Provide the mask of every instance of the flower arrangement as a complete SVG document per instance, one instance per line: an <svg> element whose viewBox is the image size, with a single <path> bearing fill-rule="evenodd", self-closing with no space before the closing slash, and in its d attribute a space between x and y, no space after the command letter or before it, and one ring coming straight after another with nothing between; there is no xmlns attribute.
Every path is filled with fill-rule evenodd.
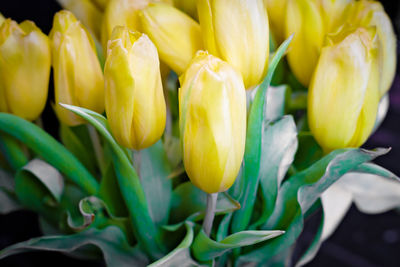
<svg viewBox="0 0 400 267"><path fill-rule="evenodd" d="M44 236L12 245L0 251L0 258L30 250L54 250L85 258L102 257L108 266L239 266L305 265L315 256L321 243L332 234L353 200L364 213L379 213L397 207L400 197L385 196L386 188L400 188L399 177L370 161L390 151L380 147L371 151L360 148L385 117L389 90L394 77L396 65L396 40L391 22L379 2L366 0L163 0L57 0L65 9L55 14L51 33L47 36L31 21L18 22L0 17L0 178L1 214L22 208L37 212ZM320 209L323 215L311 243L297 262L292 262L293 247L302 231L306 219ZM40 116L46 106L51 67L54 84L54 101L51 106L60 123L59 140L42 130ZM346 200L338 193L345 188ZM365 192L375 192L373 199Z"/></svg>

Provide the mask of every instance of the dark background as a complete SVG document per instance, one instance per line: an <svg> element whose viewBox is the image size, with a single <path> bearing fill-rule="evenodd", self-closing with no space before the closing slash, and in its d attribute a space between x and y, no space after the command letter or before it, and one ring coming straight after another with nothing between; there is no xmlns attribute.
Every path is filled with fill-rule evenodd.
<svg viewBox="0 0 400 267"><path fill-rule="evenodd" d="M316 257L308 266L341 266L374 267L383 266L396 267L400 266L400 212L392 211L379 215L368 215L360 213L353 205L335 233L323 244ZM378 158L375 162L400 176L400 125L399 121L400 115L400 75L398 71L390 93L390 108L385 120L379 129L363 147L369 148L382 147L392 147L392 151L388 155ZM20 22L26 19L33 20L47 35L51 28L53 15L61 8L54 0L0 0L0 12L5 16ZM33 212L25 211L20 211L0 216L0 249L15 243L41 235L36 216ZM58 264L56 266L103 266L103 262L80 261L56 252L31 252L9 257L4 260L0 261L0 266L42 266ZM391 18L397 35L399 36L400 24L400 0L382 0L385 9ZM317 226L317 218L311 218L306 225L295 254L311 240L313 233ZM57 122L48 104L43 119L45 129L53 135L57 135ZM50 91L49 99L52 100L52 81L50 81ZM397 57L399 62L399 41Z"/></svg>

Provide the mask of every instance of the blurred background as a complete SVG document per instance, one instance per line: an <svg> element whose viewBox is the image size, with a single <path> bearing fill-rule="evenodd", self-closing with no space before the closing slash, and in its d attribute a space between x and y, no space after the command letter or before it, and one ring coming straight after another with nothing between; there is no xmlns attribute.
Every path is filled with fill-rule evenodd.
<svg viewBox="0 0 400 267"><path fill-rule="evenodd" d="M367 215L359 212L354 204L336 231L321 247L316 257L308 266L339 266L376 267L381 266L396 267L400 266L400 210L377 215ZM365 148L386 147L392 147L390 153L377 159L375 162L400 176L400 79L399 68L397 68L396 77L390 91L390 106L387 116L377 132L373 134L364 146ZM53 16L61 8L55 0L0 0L0 11L6 18L10 17L18 22L28 19L34 21L39 28L47 35L51 29ZM19 211L4 215L0 215L0 249L15 243L41 235L36 215L32 212L26 211ZM54 252L31 252L9 257L0 262L0 266L42 266L58 264L56 266L103 266L103 262L85 261L71 258L62 254ZM299 242L296 248L294 258L310 242L318 223L318 214L307 221ZM381 0L387 13L391 17L397 36L400 36L400 0ZM54 136L58 135L57 121L49 105L47 105L43 119L45 129ZM52 88L53 80L50 81L49 99L53 99ZM399 63L400 46L398 37L397 54Z"/></svg>

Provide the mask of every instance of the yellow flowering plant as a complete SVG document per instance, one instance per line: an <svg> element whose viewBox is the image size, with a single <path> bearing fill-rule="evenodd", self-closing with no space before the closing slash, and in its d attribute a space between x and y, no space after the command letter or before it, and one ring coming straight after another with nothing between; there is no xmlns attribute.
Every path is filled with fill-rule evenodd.
<svg viewBox="0 0 400 267"><path fill-rule="evenodd" d="M368 150L360 148L384 118L389 89L394 77L396 43L392 25L382 6L377 1L333 0L201 0L194 1L162 0L57 0L64 9L55 14L51 31L46 35L32 21L16 22L0 15L0 180L1 214L22 208L37 212L44 236L9 246L0 251L0 258L31 250L49 250L103 258L107 266L267 266L304 265L314 257L320 245L333 231L343 216L335 216L332 205L339 197L331 190L343 186L351 193L349 198L366 212L378 213L397 207L400 195L385 198L384 191L371 188L377 197L386 199L377 204L361 193L365 181L400 190L399 177L370 161L390 150L383 148ZM304 221L318 210L322 212L319 229L301 257L293 261L293 250L304 227ZM59 135L46 133L41 114L47 104L59 120ZM55 93L48 94L51 66ZM345 213L349 206L336 207Z"/></svg>

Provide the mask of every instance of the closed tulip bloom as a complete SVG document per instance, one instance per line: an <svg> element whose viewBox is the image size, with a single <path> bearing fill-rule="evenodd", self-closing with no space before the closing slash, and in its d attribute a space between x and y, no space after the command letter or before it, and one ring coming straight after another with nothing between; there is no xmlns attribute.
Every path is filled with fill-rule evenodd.
<svg viewBox="0 0 400 267"><path fill-rule="evenodd" d="M107 42L110 38L114 27L119 26L125 26L134 31L139 31L139 10L143 9L149 4L150 0L110 0L106 8L103 21L102 28L101 38L104 50L107 48Z"/></svg>
<svg viewBox="0 0 400 267"><path fill-rule="evenodd" d="M337 32L344 22L346 17L347 11L349 10L349 6L353 3L353 0L319 0L321 8L321 12L324 23L325 32L328 34Z"/></svg>
<svg viewBox="0 0 400 267"><path fill-rule="evenodd" d="M262 0L199 0L197 6L205 47L210 53L221 58L237 69L242 74L245 86L247 89L259 84L267 71L269 51L269 31L267 10Z"/></svg>
<svg viewBox="0 0 400 267"><path fill-rule="evenodd" d="M264 2L267 8L269 20L269 26L277 42L280 43L285 40L285 24L286 8L286 4L288 0L264 0Z"/></svg>
<svg viewBox="0 0 400 267"><path fill-rule="evenodd" d="M0 27L5 20L4 16L0 13Z"/></svg>
<svg viewBox="0 0 400 267"><path fill-rule="evenodd" d="M325 35L323 21L318 4L315 0L288 0L286 12L286 38L293 34L294 34L287 57L288 58L288 62L294 74L303 85L307 87L309 83L314 70L317 63Z"/></svg>
<svg viewBox="0 0 400 267"><path fill-rule="evenodd" d="M362 26L366 27L375 26L376 28L379 39L379 53L380 75L380 95L383 96L390 88L395 76L396 66L396 38L391 21L380 3L376 1L358 1L353 4L352 9L349 13L349 23L356 26Z"/></svg>
<svg viewBox="0 0 400 267"><path fill-rule="evenodd" d="M112 132L116 139L121 145L138 150L148 147L155 143L162 135L165 127L166 119L166 106L163 93L157 49L148 37L144 34L137 32L130 31L127 27L116 27L108 44L108 49L105 70L106 112L107 116Z"/></svg>
<svg viewBox="0 0 400 267"><path fill-rule="evenodd" d="M104 11L107 5L110 1L111 0L92 0L92 1L100 10Z"/></svg>
<svg viewBox="0 0 400 267"><path fill-rule="evenodd" d="M239 72L225 62L212 55L201 51L196 56L184 74L180 78L181 87L179 91L179 111L180 115L179 122L184 164L187 174L195 186L208 193L213 193L225 191L233 184L240 168L244 153L246 130L246 94L242 78Z"/></svg>
<svg viewBox="0 0 400 267"><path fill-rule="evenodd" d="M376 30L372 28L359 28L349 32L342 32L337 35L328 37L327 45L322 48L321 54L309 88L308 105L308 119L310 128L316 140L326 152L341 148L361 146L369 136L374 126L379 100L379 91L378 87L379 77L377 59L377 45Z"/></svg>
<svg viewBox="0 0 400 267"><path fill-rule="evenodd" d="M59 119L64 123L70 126L74 126L84 123L84 120L71 112L64 109L58 104L62 103L74 105L86 108L101 113L104 111L104 81L102 71L96 53L94 43L89 34L83 26L74 16L71 12L63 10L57 13L54 18L53 25L50 35L52 46L52 62L54 73L55 99L56 103L54 107Z"/></svg>
<svg viewBox="0 0 400 267"><path fill-rule="evenodd" d="M187 14L191 16L192 18L197 20L198 19L197 8L196 0L173 0L173 2L174 6L183 11Z"/></svg>
<svg viewBox="0 0 400 267"><path fill-rule="evenodd" d="M92 0L57 0L63 8L68 10L72 12L78 19L80 21L85 25L98 40L100 40L101 25L102 15L102 11L97 5L97 3Z"/></svg>
<svg viewBox="0 0 400 267"><path fill-rule="evenodd" d="M186 14L174 7L163 3L154 3L142 10L140 18L143 32L147 34L157 47L160 55L160 59L164 62L174 71L179 75L182 74L189 64L197 50L202 49L202 43L200 25Z"/></svg>
<svg viewBox="0 0 400 267"><path fill-rule="evenodd" d="M19 25L14 21L7 19L1 24L0 31L0 112L8 112L28 120L34 120L38 118L43 110L47 100L51 58L50 44L48 38L32 21L24 21Z"/></svg>

